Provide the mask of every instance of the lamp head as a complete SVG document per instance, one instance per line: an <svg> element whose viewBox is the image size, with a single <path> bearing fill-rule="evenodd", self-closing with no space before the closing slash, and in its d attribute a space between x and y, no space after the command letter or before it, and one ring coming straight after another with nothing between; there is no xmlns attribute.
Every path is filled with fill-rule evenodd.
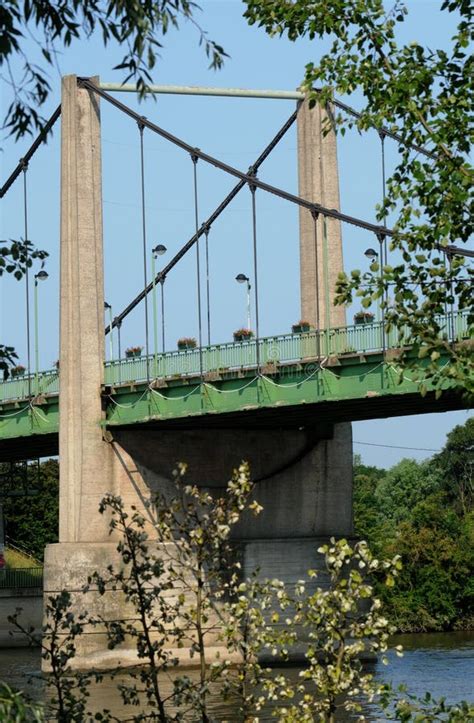
<svg viewBox="0 0 474 723"><path fill-rule="evenodd" d="M163 244L159 244L152 249L152 253L156 256L160 256L166 253L167 249Z"/></svg>
<svg viewBox="0 0 474 723"><path fill-rule="evenodd" d="M369 248L365 250L364 254L368 259L373 260L377 258L378 258L378 253L375 249L371 248Z"/></svg>
<svg viewBox="0 0 474 723"><path fill-rule="evenodd" d="M43 281L47 279L49 275L48 274L45 270L40 270L35 276L34 278L38 281Z"/></svg>
<svg viewBox="0 0 474 723"><path fill-rule="evenodd" d="M112 308L110 304L106 301L104 301L104 309L106 310L110 310Z"/></svg>
<svg viewBox="0 0 474 723"><path fill-rule="evenodd" d="M242 283L249 282L249 277L242 273L239 273L235 278L235 279L238 283Z"/></svg>

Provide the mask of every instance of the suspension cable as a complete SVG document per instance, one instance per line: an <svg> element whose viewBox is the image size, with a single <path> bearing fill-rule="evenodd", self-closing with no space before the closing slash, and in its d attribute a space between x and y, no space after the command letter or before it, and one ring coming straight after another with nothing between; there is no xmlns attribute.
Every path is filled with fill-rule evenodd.
<svg viewBox="0 0 474 723"><path fill-rule="evenodd" d="M145 289L148 285L147 276L147 249L146 226L145 184L144 149L144 143L143 132L145 127L143 121L139 119L138 124L140 139L140 162L141 184L141 199L142 221L142 236L143 258L143 271ZM147 382L149 383L150 379L149 360L149 330L148 307L148 295L145 298L145 344L146 362Z"/></svg>
<svg viewBox="0 0 474 723"><path fill-rule="evenodd" d="M161 314L162 336L162 351L164 355L166 349L165 342L165 312L164 289L164 285L165 279L164 277L160 279L161 295Z"/></svg>
<svg viewBox="0 0 474 723"><path fill-rule="evenodd" d="M243 181L296 205L316 210L328 217L337 219L343 222L359 227L376 234L381 230L380 226L341 212L335 209L329 209L317 203L309 201L289 192L258 179L250 172L245 173L196 148L147 119L140 116L133 110L110 95L88 80L81 80L82 86L93 91L133 119L142 121L145 126L173 144L188 152L190 155L194 154L201 160ZM394 235L394 230L386 229L385 233L391 236Z"/></svg>
<svg viewBox="0 0 474 723"><path fill-rule="evenodd" d="M30 329L30 305L29 282L29 267L30 261L29 256L28 217L27 175L28 164L23 159L23 197L25 253L25 285L26 307L26 325L27 347L27 361L28 383L28 396L30 400L32 396L31 391L31 352Z"/></svg>
<svg viewBox="0 0 474 723"><path fill-rule="evenodd" d="M208 346L212 345L211 344L211 328L210 305L210 283L209 260L209 227L207 226L204 231L205 235L205 252L206 274L206 291L207 313L207 336Z"/></svg>
<svg viewBox="0 0 474 723"><path fill-rule="evenodd" d="M313 220L314 242L315 264L315 283L316 305L316 323L317 335L316 339L317 347L317 356L319 360L321 356L320 319L320 306L319 283L319 262L318 239L318 232L317 227L319 215L317 212L313 211L311 213Z"/></svg>
<svg viewBox="0 0 474 723"><path fill-rule="evenodd" d="M199 350L200 375L203 376L203 363L202 340L202 320L201 297L201 282L200 259L199 236L198 237L199 227L198 189L197 172L198 157L195 153L191 154L191 158L193 165L194 204L196 246L196 263L197 287L198 328Z"/></svg>
<svg viewBox="0 0 474 723"><path fill-rule="evenodd" d="M385 307L388 301L388 295L383 287L383 266L388 264L388 244L386 233L380 239L380 263L381 265L380 274L382 286L381 292L382 296L380 301L381 311L382 347L383 355L385 352L386 345L385 324ZM386 207L386 175L385 152L385 133L382 129L379 133L381 144L381 162L382 184L382 206L384 210L383 225L385 230L387 228Z"/></svg>
<svg viewBox="0 0 474 723"><path fill-rule="evenodd" d="M257 237L257 227L256 204L256 188L255 184L249 184L249 188L251 193L252 205L252 225L253 247L254 277L254 292L255 314L256 340L256 361L257 375L260 376L260 342L259 325L259 310L258 279Z"/></svg>
<svg viewBox="0 0 474 723"><path fill-rule="evenodd" d="M182 247L162 270L156 275L155 280L156 283L160 282L166 278L168 274L194 245L199 237L205 232L206 228L210 229L213 223L222 213L238 194L246 185L245 181L240 180L229 193L203 224L199 230L198 234L194 234ZM256 172L278 143L295 122L297 117L297 112L295 110L278 132L262 152L255 162L250 168ZM142 300L152 289L153 285L151 282L145 289L140 292L116 318L111 327L115 327L119 320L123 320ZM105 330L105 334L109 333L111 329L108 325Z"/></svg>
<svg viewBox="0 0 474 723"><path fill-rule="evenodd" d="M59 105L44 126L37 137L17 165L3 185L0 189L0 199L4 196L21 173L24 168L24 165L29 162L41 144L41 143L46 141L49 133L60 116L61 114L61 105Z"/></svg>
<svg viewBox="0 0 474 723"><path fill-rule="evenodd" d="M189 144L141 116L87 79L79 79L80 84L94 92L124 113L137 121L141 119L146 127L189 153L231 175L240 179L238 183L218 208L182 248L171 261L156 277L157 282L164 278L171 269L185 254L205 231L205 227L213 222L243 187L247 184L252 184L261 189L299 206L322 213L325 217L334 218L369 231L378 236L381 232L388 237L396 233L387 227L374 224L333 209L326 208L320 204L314 203L257 179L253 174L257 167L257 162L245 173L193 147ZM135 307L152 290L152 283L136 296L117 318L124 319ZM451 247L451 253L469 256L474 253L455 247ZM279 134L280 138L296 117L295 112ZM105 334L109 333L111 329L110 325L105 328ZM269 152L262 154L266 158ZM386 136L391 134L384 130ZM261 158L260 163L265 159Z"/></svg>

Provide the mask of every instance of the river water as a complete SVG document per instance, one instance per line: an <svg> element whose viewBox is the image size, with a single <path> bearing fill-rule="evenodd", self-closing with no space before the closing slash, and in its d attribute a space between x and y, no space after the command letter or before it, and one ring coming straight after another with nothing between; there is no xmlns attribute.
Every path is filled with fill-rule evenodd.
<svg viewBox="0 0 474 723"><path fill-rule="evenodd" d="M436 699L443 696L450 702L474 699L474 631L467 632L416 634L397 636L393 639L393 645L403 645L405 653L402 659L390 652L388 667L376 662L375 667L376 674L380 679L392 683L395 688L403 683L407 685L409 692L421 696L429 690ZM0 650L0 679L28 693L35 699L40 699L43 694L38 677L40 666L40 655L38 650L26 649ZM97 710L107 708L120 718L126 718L126 710L120 704L115 683L103 682L92 693L89 708ZM238 720L232 713L232 706L224 706L217 695L213 702L215 720L220 721ZM366 709L365 714L369 721L383 721L379 713ZM271 715L271 711L267 710L261 717L261 721L275 720ZM288 674L296 676L298 671L293 668ZM341 721L350 719L340 717Z"/></svg>

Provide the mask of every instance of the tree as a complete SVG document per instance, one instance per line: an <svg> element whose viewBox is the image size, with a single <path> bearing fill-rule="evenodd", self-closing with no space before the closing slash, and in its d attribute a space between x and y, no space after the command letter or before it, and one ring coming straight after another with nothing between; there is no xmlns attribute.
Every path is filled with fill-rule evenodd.
<svg viewBox="0 0 474 723"><path fill-rule="evenodd" d="M114 43L126 51L115 68L125 72L124 82L134 79L142 96L145 92L162 46L162 39L171 28L178 29L180 20L192 22L197 31L199 44L203 47L213 69L221 67L225 53L223 48L207 36L195 18L199 6L192 0L141 0L112 0L104 4L101 0L74 0L58 3L47 0L40 2L28 0L21 4L16 0L3 0L0 15L0 66L3 70L2 81L10 86L13 99L7 110L3 125L16 139L44 125L41 108L49 97L51 88L48 78L48 68L55 68L57 53L77 41L88 39L100 32L104 48ZM22 47L25 39L33 36L41 59L39 64L33 63Z"/></svg>
<svg viewBox="0 0 474 723"><path fill-rule="evenodd" d="M376 556L385 557L400 555L403 565L396 588L376 587L376 593L385 603L388 617L401 631L421 631L459 628L469 629L472 625L474 587L470 573L474 564L473 547L474 525L474 512L472 508L472 455L474 424L470 418L465 425L456 426L448 436L446 444L441 453L424 462L406 459L386 471L357 464L354 469L354 513L356 534L365 536Z"/></svg>
<svg viewBox="0 0 474 723"><path fill-rule="evenodd" d="M472 269L467 268L464 257L449 252L449 246L467 242L473 230L470 195L473 175L468 159L472 134L470 115L474 59L467 48L473 27L469 0L443 0L441 12L457 14L457 31L446 48L433 50L414 41L407 45L398 44L396 32L408 12L403 2L398 0L386 12L383 0L339 0L329 3L325 0L247 0L245 16L251 24L258 23L271 35L287 34L292 42L302 38L332 38L332 46L318 61L307 63L302 88L308 93L311 104L327 104L335 93L349 96L356 91L365 100L359 118L338 114L336 124L341 133L354 126L362 133L375 128L384 138L384 127L398 134L399 161L387 184L386 200L377 209L378 220L385 222L392 217L394 234L390 239L390 260L382 257L386 240L380 235L383 274L380 278L378 261L371 264L370 271L364 274L357 270L339 276L336 303L348 303L357 295L365 308L380 299L384 310L387 332L395 326L401 339L408 337L416 354L415 361L405 357L405 366L412 365L422 380L419 391L426 393L425 379L432 379L439 395L448 382L470 397L474 394L472 347L468 342L452 344L440 316L453 307L464 313L472 336L474 313L472 303ZM448 355L449 364L440 361L442 356ZM414 146L427 150L421 153Z"/></svg>
<svg viewBox="0 0 474 723"><path fill-rule="evenodd" d="M464 516L473 510L474 498L474 418L469 418L465 424L456 426L448 435L446 445L440 454L434 457L433 463L440 472L443 480L442 486L450 500Z"/></svg>
<svg viewBox="0 0 474 723"><path fill-rule="evenodd" d="M35 465L28 465L28 474L27 486L31 489L35 490L35 494L26 496L21 490L23 481L18 472L16 489L12 490L17 496L11 494L5 497L3 503L6 525L6 534L12 542L26 548L39 560L43 559L45 545L58 541L58 537L59 501L59 463L52 459L44 462L40 465L38 478L38 471ZM0 472L3 470L0 464Z"/></svg>

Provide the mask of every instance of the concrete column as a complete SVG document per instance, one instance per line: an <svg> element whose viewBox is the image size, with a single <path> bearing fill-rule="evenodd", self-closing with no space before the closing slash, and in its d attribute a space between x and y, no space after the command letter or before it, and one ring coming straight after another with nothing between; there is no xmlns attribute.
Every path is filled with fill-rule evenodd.
<svg viewBox="0 0 474 723"><path fill-rule="evenodd" d="M91 92L78 88L76 76L66 76L62 83L61 154L61 234L60 351L60 425L59 438L60 462L60 542L89 541L93 539L107 539L107 529L97 512L99 501L108 487L108 469L104 467L104 444L99 423L102 416L101 403L101 387L103 380L104 340L104 310L100 124L99 99Z"/></svg>
<svg viewBox="0 0 474 723"><path fill-rule="evenodd" d="M316 327L342 326L346 324L344 307L333 305L335 282L338 274L343 268L341 225L338 220L326 218L327 249L324 243L324 219L320 214L317 224L317 247L315 246L314 221L311 212L300 207L300 265L301 287L301 317ZM333 128L325 135L323 131L330 128L331 115L319 105L310 110L307 99L299 105L297 124L298 136L298 159L299 195L307 200L319 203L328 208L340 209L336 137ZM317 297L319 297L319 320L318 318Z"/></svg>
<svg viewBox="0 0 474 723"><path fill-rule="evenodd" d="M109 595L106 601L93 592L85 596L80 591L94 571L104 572L110 562L117 559L116 544L110 535L107 516L99 514L99 503L107 492L119 494L127 504L134 505L147 517L150 513L146 505L148 490L132 458L117 445L113 445L104 439L100 422L103 417L101 393L103 380L104 348L104 301L101 174L100 121L98 97L91 92L78 88L76 76L66 76L62 84L61 163L60 324L60 419L59 440L60 468L59 543L46 546L45 558L44 593L46 598L63 590L71 591L75 614L85 610L92 613L121 617L124 607L120 595ZM107 644L103 633L93 630L79 641L75 665L86 668L100 665L107 655Z"/></svg>

